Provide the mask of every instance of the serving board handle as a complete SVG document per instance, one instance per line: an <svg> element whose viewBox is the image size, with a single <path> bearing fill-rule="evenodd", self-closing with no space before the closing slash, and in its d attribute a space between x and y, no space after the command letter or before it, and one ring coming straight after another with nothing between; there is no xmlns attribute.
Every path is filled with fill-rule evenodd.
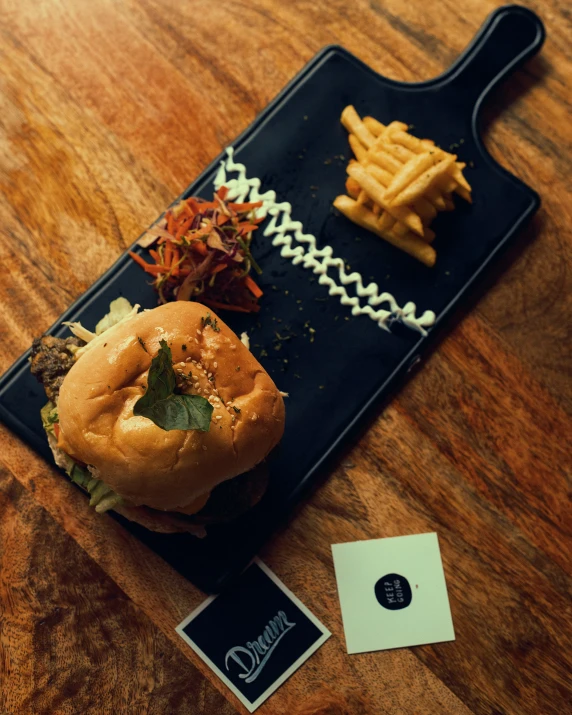
<svg viewBox="0 0 572 715"><path fill-rule="evenodd" d="M472 42L457 61L441 79L457 96L455 104L461 103L472 107L474 117L485 97L495 85L539 50L545 40L545 31L543 23L535 13L524 7L517 5L506 5L490 14Z"/></svg>

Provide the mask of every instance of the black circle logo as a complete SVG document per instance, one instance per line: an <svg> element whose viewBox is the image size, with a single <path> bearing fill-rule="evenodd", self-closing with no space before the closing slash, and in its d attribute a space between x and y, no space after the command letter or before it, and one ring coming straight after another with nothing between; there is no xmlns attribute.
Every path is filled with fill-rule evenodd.
<svg viewBox="0 0 572 715"><path fill-rule="evenodd" d="M374 588L377 600L381 606L389 610L400 610L409 606L412 600L412 591L409 583L407 579L400 575L391 573L384 576L377 581Z"/></svg>

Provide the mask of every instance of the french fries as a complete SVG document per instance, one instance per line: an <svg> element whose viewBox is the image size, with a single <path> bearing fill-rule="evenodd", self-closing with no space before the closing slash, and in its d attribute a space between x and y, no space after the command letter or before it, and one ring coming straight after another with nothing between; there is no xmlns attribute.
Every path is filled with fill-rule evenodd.
<svg viewBox="0 0 572 715"><path fill-rule="evenodd" d="M362 145L368 149L374 142L375 138L362 122L354 107L349 104L343 111L341 117L341 121L350 134L354 134Z"/></svg>
<svg viewBox="0 0 572 715"><path fill-rule="evenodd" d="M452 194L456 193L467 201L471 202L471 188L463 174L465 164L457 161L457 156L440 149L431 140L418 138L408 133L406 124L395 120L386 126L371 116L362 120L353 106L349 105L342 111L341 122L349 133L349 143L355 158L350 160L347 168L346 195L338 196L333 205L350 220L372 232L429 266L433 266L436 259L435 250L430 244L436 236L428 226L439 211L450 211L454 209Z"/></svg>
<svg viewBox="0 0 572 715"><path fill-rule="evenodd" d="M340 195L334 200L334 206L349 219L353 222L374 233L422 262L429 267L434 265L436 258L435 250L427 243L410 231L400 235L391 229L383 230L379 228L379 222L372 210L354 200L348 196Z"/></svg>
<svg viewBox="0 0 572 715"><path fill-rule="evenodd" d="M412 210L405 206L390 206L383 198L385 191L383 187L364 166L357 162L347 167L347 172L350 177L355 179L359 184L361 188L371 200L415 232L423 236L423 228L421 220Z"/></svg>
<svg viewBox="0 0 572 715"><path fill-rule="evenodd" d="M417 170L418 175L414 180L412 177L402 190L397 190L393 188L392 195L389 199L391 206L402 206L411 203L423 196L425 192L433 185L436 179L444 175L450 168L456 159L455 155L446 157L436 163L431 164L433 160L430 154L415 157L418 161L422 156L425 160L422 165L424 167L428 166L420 171L418 165ZM417 161L414 159L403 166L407 167L409 163ZM444 196L445 207L447 202ZM387 193L389 193L392 187L391 186Z"/></svg>
<svg viewBox="0 0 572 715"><path fill-rule="evenodd" d="M367 153L367 149L361 143L357 136L351 133L349 135L349 140L350 146L358 162L359 161L363 161L366 157Z"/></svg>

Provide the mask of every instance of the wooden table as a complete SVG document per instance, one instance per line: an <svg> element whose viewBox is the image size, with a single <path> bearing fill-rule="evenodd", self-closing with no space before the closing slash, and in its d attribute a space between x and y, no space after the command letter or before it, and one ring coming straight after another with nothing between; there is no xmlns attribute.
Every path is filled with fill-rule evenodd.
<svg viewBox="0 0 572 715"><path fill-rule="evenodd" d="M327 481L298 511L260 556L333 632L333 637L258 712L289 715L322 683L340 700L356 691L370 698L370 713L564 713L570 705L571 631L571 379L572 197L568 188L572 171L570 14L560 0L526 3L544 18L549 36L542 53L499 90L487 109L487 147L502 164L540 191L544 207L463 318ZM381 73L406 82L432 77L450 64L498 2L486 0L312 2L177 0L23 0L2 3L0 58L0 255L1 259L0 372L6 369L116 258L209 161L242 130L297 71L326 43L341 43ZM81 494L2 427L0 483L0 713L246 713L175 633L175 627L205 596L112 521L94 514ZM346 655L330 550L331 543L428 531L439 533L457 640L446 644L351 656Z"/></svg>

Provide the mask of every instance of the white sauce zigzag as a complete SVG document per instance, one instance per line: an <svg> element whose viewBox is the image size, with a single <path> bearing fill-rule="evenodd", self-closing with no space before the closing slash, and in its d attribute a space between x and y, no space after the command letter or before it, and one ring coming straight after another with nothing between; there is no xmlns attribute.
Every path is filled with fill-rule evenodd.
<svg viewBox="0 0 572 715"><path fill-rule="evenodd" d="M392 294L385 292L380 293L378 285L373 282L364 285L361 274L357 272L346 273L344 260L334 256L332 246L326 246L318 250L315 236L304 233L302 223L291 219L292 206L289 202L276 202L276 194L272 189L260 195L261 180L257 178L247 179L245 165L233 161L233 147L226 149L227 159L222 162L214 182L215 190L224 185L229 188L228 198L237 202L253 202L262 201L262 207L256 210L257 217L268 216L272 218L264 231L264 236L274 236L272 244L279 248L282 257L291 259L294 265L301 264L319 276L318 283L327 286L330 296L339 296L341 304L351 306L352 315L366 315L377 323L379 327L389 331L388 323L391 318L397 318L405 325L426 335L426 329L435 323L435 312L425 311L420 317L416 317L416 305L410 301L400 308ZM336 269L340 284L327 274L330 268ZM345 287L353 283L357 296L350 296ZM389 309L377 308L383 303L387 303ZM227 173L237 173L236 177L229 179ZM361 305L360 298L367 298L367 304Z"/></svg>

